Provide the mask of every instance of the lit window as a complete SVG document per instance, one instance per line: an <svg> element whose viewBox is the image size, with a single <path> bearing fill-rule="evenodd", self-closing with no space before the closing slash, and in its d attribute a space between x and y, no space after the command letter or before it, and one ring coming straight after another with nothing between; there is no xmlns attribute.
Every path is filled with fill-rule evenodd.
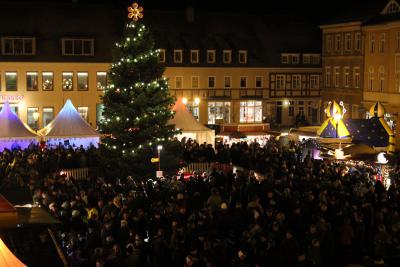
<svg viewBox="0 0 400 267"><path fill-rule="evenodd" d="M335 35L335 49L336 51L340 51L341 49L341 36L342 35L339 34Z"/></svg>
<svg viewBox="0 0 400 267"><path fill-rule="evenodd" d="M291 60L292 62L290 63L295 64L299 64L299 55L297 55L295 54L291 56Z"/></svg>
<svg viewBox="0 0 400 267"><path fill-rule="evenodd" d="M334 85L335 87L339 87L340 81L340 67L335 67L334 70L334 76L335 74L334 80L335 84Z"/></svg>
<svg viewBox="0 0 400 267"><path fill-rule="evenodd" d="M62 75L62 89L65 91L69 91L73 90L73 73L71 72L63 72Z"/></svg>
<svg viewBox="0 0 400 267"><path fill-rule="evenodd" d="M5 55L34 55L35 53L35 38L31 38L11 37L3 37L2 39L1 37L2 43L2 54Z"/></svg>
<svg viewBox="0 0 400 267"><path fill-rule="evenodd" d="M44 107L43 110L43 121L42 119L43 123L43 127L47 126L54 118L54 108L52 107Z"/></svg>
<svg viewBox="0 0 400 267"><path fill-rule="evenodd" d="M53 84L53 72L42 72L42 90L46 91L50 91L54 89Z"/></svg>
<svg viewBox="0 0 400 267"><path fill-rule="evenodd" d="M230 76L224 76L224 87L227 88L231 88L231 83L232 77Z"/></svg>
<svg viewBox="0 0 400 267"><path fill-rule="evenodd" d="M355 88L359 88L360 86L360 69L359 67L355 67L354 69L353 67L353 74L354 76L353 81L353 85Z"/></svg>
<svg viewBox="0 0 400 267"><path fill-rule="evenodd" d="M262 102L260 101L241 101L240 104L240 122L248 123L257 122L261 122L262 120Z"/></svg>
<svg viewBox="0 0 400 267"><path fill-rule="evenodd" d="M294 107L295 109L294 105L294 101L289 101L288 115L289 117L293 117L294 115Z"/></svg>
<svg viewBox="0 0 400 267"><path fill-rule="evenodd" d="M223 50L223 63L231 63L232 57L231 59L232 55L232 51L230 50Z"/></svg>
<svg viewBox="0 0 400 267"><path fill-rule="evenodd" d="M15 72L6 72L5 74L6 90L9 91L17 91L17 73Z"/></svg>
<svg viewBox="0 0 400 267"><path fill-rule="evenodd" d="M38 130L39 126L38 122L39 120L39 111L38 107L28 107L27 110L27 122L28 126L35 130Z"/></svg>
<svg viewBox="0 0 400 267"><path fill-rule="evenodd" d="M216 51L214 50L207 50L207 63L215 63L216 61L215 57L216 53Z"/></svg>
<svg viewBox="0 0 400 267"><path fill-rule="evenodd" d="M105 90L107 85L107 72L97 72L96 77L97 80L96 83L97 90Z"/></svg>
<svg viewBox="0 0 400 267"><path fill-rule="evenodd" d="M77 84L78 90L85 91L83 90L88 90L88 73L86 72L78 72L77 75Z"/></svg>
<svg viewBox="0 0 400 267"><path fill-rule="evenodd" d="M310 89L319 89L319 75L310 75Z"/></svg>
<svg viewBox="0 0 400 267"><path fill-rule="evenodd" d="M175 48L174 53L174 63L182 63L183 61L183 51L181 50L176 50Z"/></svg>
<svg viewBox="0 0 400 267"><path fill-rule="evenodd" d="M355 34L355 50L360 51L361 49L361 34L362 33L358 32L356 33Z"/></svg>
<svg viewBox="0 0 400 267"><path fill-rule="evenodd" d="M82 118L87 121L88 119L88 107L78 107L77 109Z"/></svg>
<svg viewBox="0 0 400 267"><path fill-rule="evenodd" d="M239 50L239 63L242 64L246 64L247 62L247 50Z"/></svg>
<svg viewBox="0 0 400 267"><path fill-rule="evenodd" d="M26 87L27 91L37 91L38 89L38 73L36 72L27 72L26 77Z"/></svg>
<svg viewBox="0 0 400 267"><path fill-rule="evenodd" d="M62 54L65 56L93 56L94 54L94 39L82 38L62 38Z"/></svg>
<svg viewBox="0 0 400 267"><path fill-rule="evenodd" d="M190 57L191 63L199 63L199 50L191 50L190 53Z"/></svg>
<svg viewBox="0 0 400 267"><path fill-rule="evenodd" d="M165 49L160 49L158 57L159 58L159 62L161 63L165 63L166 61L166 53Z"/></svg>
<svg viewBox="0 0 400 267"><path fill-rule="evenodd" d="M301 75L292 75L292 89L300 89L301 87Z"/></svg>
<svg viewBox="0 0 400 267"><path fill-rule="evenodd" d="M281 64L286 64L290 63L288 62L289 60L288 59L288 55L283 55L282 53L281 58Z"/></svg>
<svg viewBox="0 0 400 267"><path fill-rule="evenodd" d="M344 71L343 75L343 79L344 87L349 87L350 83L350 69L349 67L345 67L343 73Z"/></svg>
<svg viewBox="0 0 400 267"><path fill-rule="evenodd" d="M347 52L351 50L351 35L350 33L346 33L345 36L345 49Z"/></svg>
<svg viewBox="0 0 400 267"><path fill-rule="evenodd" d="M208 123L210 124L229 123L230 121L230 112L231 102L218 101L216 102L208 102Z"/></svg>

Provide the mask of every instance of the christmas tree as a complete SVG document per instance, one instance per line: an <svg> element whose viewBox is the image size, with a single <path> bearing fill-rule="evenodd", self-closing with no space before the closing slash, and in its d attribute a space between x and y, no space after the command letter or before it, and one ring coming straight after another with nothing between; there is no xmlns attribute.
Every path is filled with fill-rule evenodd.
<svg viewBox="0 0 400 267"><path fill-rule="evenodd" d="M133 20L127 23L121 42L116 43L113 63L109 72L109 84L102 99L104 105L103 118L99 125L100 131L103 135L102 142L104 161L103 167L115 176L123 178L129 175L152 175L151 171L156 171L155 165L151 163L151 158L157 156L157 146L162 145L166 147L173 136L177 133L172 125L166 125L173 116L172 107L174 100L169 96L167 80L162 77L164 70L158 59L159 50L155 48L155 43L149 29L142 23L137 20L143 16L140 11L144 10L135 3L127 10L131 13L127 16Z"/></svg>

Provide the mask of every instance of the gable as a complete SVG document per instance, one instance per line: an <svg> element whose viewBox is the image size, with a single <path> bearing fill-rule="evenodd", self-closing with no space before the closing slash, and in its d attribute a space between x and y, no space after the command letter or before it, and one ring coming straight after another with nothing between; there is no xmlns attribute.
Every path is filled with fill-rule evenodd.
<svg viewBox="0 0 400 267"><path fill-rule="evenodd" d="M396 0L390 0L386 5L384 9L382 10L380 14L384 15L385 14L391 14L400 13L400 6Z"/></svg>

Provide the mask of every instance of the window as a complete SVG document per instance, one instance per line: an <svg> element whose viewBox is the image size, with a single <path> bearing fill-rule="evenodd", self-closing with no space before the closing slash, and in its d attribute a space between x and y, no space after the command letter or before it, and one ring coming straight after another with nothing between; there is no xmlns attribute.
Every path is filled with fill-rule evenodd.
<svg viewBox="0 0 400 267"><path fill-rule="evenodd" d="M276 75L276 89L285 89L285 76L283 75Z"/></svg>
<svg viewBox="0 0 400 267"><path fill-rule="evenodd" d="M294 115L294 107L295 109L294 105L294 101L289 101L288 115L289 117L293 117Z"/></svg>
<svg viewBox="0 0 400 267"><path fill-rule="evenodd" d="M347 52L351 50L351 35L350 33L346 33L345 36L345 49Z"/></svg>
<svg viewBox="0 0 400 267"><path fill-rule="evenodd" d="M263 77L261 76L256 76L255 79L255 87L258 88L262 88L263 86Z"/></svg>
<svg viewBox="0 0 400 267"><path fill-rule="evenodd" d="M97 90L105 90L107 86L107 72L97 72L96 75L96 86Z"/></svg>
<svg viewBox="0 0 400 267"><path fill-rule="evenodd" d="M99 124L104 117L103 118L104 104L99 103L97 104L96 105L96 124L99 125Z"/></svg>
<svg viewBox="0 0 400 267"><path fill-rule="evenodd" d="M5 55L34 55L35 53L35 38L31 38L11 37L3 37L2 40L2 54Z"/></svg>
<svg viewBox="0 0 400 267"><path fill-rule="evenodd" d="M232 77L230 76L225 76L224 79L224 87L227 88L231 88L231 83Z"/></svg>
<svg viewBox="0 0 400 267"><path fill-rule="evenodd" d="M341 36L342 35L339 34L335 35L335 48L336 52L340 51L341 49Z"/></svg>
<svg viewBox="0 0 400 267"><path fill-rule="evenodd" d="M286 55L282 54L281 57L281 64L288 64L289 63L288 56L289 55Z"/></svg>
<svg viewBox="0 0 400 267"><path fill-rule="evenodd" d="M160 64L161 63L165 63L166 61L166 53L165 49L160 49L159 52L158 56Z"/></svg>
<svg viewBox="0 0 400 267"><path fill-rule="evenodd" d="M241 101L240 104L240 122L248 123L257 122L261 122L262 120L262 102L260 101Z"/></svg>
<svg viewBox="0 0 400 267"><path fill-rule="evenodd" d="M310 89L319 89L319 75L310 75Z"/></svg>
<svg viewBox="0 0 400 267"><path fill-rule="evenodd" d="M230 121L230 111L231 103L229 102L220 101L218 102L208 102L208 124L225 123L229 123Z"/></svg>
<svg viewBox="0 0 400 267"><path fill-rule="evenodd" d="M232 51L230 50L223 50L223 63L231 63L232 58L231 57L232 55Z"/></svg>
<svg viewBox="0 0 400 267"><path fill-rule="evenodd" d="M385 49L386 35L387 34L383 33L381 35L380 41L380 45L379 49L380 53L384 53Z"/></svg>
<svg viewBox="0 0 400 267"><path fill-rule="evenodd" d="M82 118L87 121L88 119L88 107L78 107L77 109Z"/></svg>
<svg viewBox="0 0 400 267"><path fill-rule="evenodd" d="M183 86L183 76L176 76L175 79L175 88L177 89L181 89Z"/></svg>
<svg viewBox="0 0 400 267"><path fill-rule="evenodd" d="M307 54L303 54L303 64L310 64L311 60L311 55Z"/></svg>
<svg viewBox="0 0 400 267"><path fill-rule="evenodd" d="M65 91L69 91L73 90L73 73L71 72L63 72L62 75L62 89Z"/></svg>
<svg viewBox="0 0 400 267"><path fill-rule="evenodd" d="M333 44L332 40L332 36L331 35L327 35L326 38L326 52L329 53L332 51Z"/></svg>
<svg viewBox="0 0 400 267"><path fill-rule="evenodd" d="M300 89L301 87L301 75L292 75L292 89Z"/></svg>
<svg viewBox="0 0 400 267"><path fill-rule="evenodd" d="M349 87L350 83L350 68L348 67L344 67L343 72L343 79L344 87Z"/></svg>
<svg viewBox="0 0 400 267"><path fill-rule="evenodd" d="M190 53L190 57L191 63L199 63L199 50L191 50Z"/></svg>
<svg viewBox="0 0 400 267"><path fill-rule="evenodd" d="M356 32L355 35L355 49L356 51L360 51L361 49L361 34L360 32Z"/></svg>
<svg viewBox="0 0 400 267"><path fill-rule="evenodd" d="M326 67L325 70L325 87L330 87L331 85L331 69L330 67Z"/></svg>
<svg viewBox="0 0 400 267"><path fill-rule="evenodd" d="M88 90L88 73L86 72L78 72L77 75L77 82L78 90Z"/></svg>
<svg viewBox="0 0 400 267"><path fill-rule="evenodd" d="M18 104L16 104L10 103L9 105L12 112L14 112L17 116L18 114ZM0 111L1 111L3 106L1 103L0 107Z"/></svg>
<svg viewBox="0 0 400 267"><path fill-rule="evenodd" d="M6 90L9 91L17 91L17 73L15 72L6 72L5 74Z"/></svg>
<svg viewBox="0 0 400 267"><path fill-rule="evenodd" d="M183 61L183 51L181 50L176 50L175 48L174 53L174 63L182 63Z"/></svg>
<svg viewBox="0 0 400 267"><path fill-rule="evenodd" d="M298 114L303 115L304 115L304 101L298 101L298 105L297 110L298 108Z"/></svg>
<svg viewBox="0 0 400 267"><path fill-rule="evenodd" d="M27 91L37 91L38 89L38 73L36 72L27 72L26 75L26 87Z"/></svg>
<svg viewBox="0 0 400 267"><path fill-rule="evenodd" d="M43 127L47 126L54 118L54 108L52 107L44 107L43 110L43 121L42 119L43 123Z"/></svg>
<svg viewBox="0 0 400 267"><path fill-rule="evenodd" d="M369 90L372 91L373 91L374 87L373 84L374 86L374 69L371 65L369 68L369 78L368 76L369 84Z"/></svg>
<svg viewBox="0 0 400 267"><path fill-rule="evenodd" d="M385 75L385 71L383 66L380 66L379 69L379 88L380 92L383 92L384 90L384 85Z"/></svg>
<svg viewBox="0 0 400 267"><path fill-rule="evenodd" d="M208 79L208 88L215 88L215 76L209 76Z"/></svg>
<svg viewBox="0 0 400 267"><path fill-rule="evenodd" d="M62 54L65 56L94 56L94 39L82 38L78 39L72 38L62 38Z"/></svg>
<svg viewBox="0 0 400 267"><path fill-rule="evenodd" d="M359 67L355 67L354 69L353 67L353 74L354 76L353 80L353 84L354 88L359 88L360 86L360 69Z"/></svg>
<svg viewBox="0 0 400 267"><path fill-rule="evenodd" d="M334 76L335 74L334 81L334 87L339 87L340 81L340 67L335 67L334 70Z"/></svg>
<svg viewBox="0 0 400 267"><path fill-rule="evenodd" d="M318 54L314 55L312 57L312 64L318 65L319 63L320 65L320 55Z"/></svg>
<svg viewBox="0 0 400 267"><path fill-rule="evenodd" d="M188 102L186 106L188 110L198 122L199 120L199 102L198 102L193 101L189 103Z"/></svg>
<svg viewBox="0 0 400 267"><path fill-rule="evenodd" d="M42 72L42 90L45 91L50 91L54 90L53 83L53 72Z"/></svg>
<svg viewBox="0 0 400 267"><path fill-rule="evenodd" d="M246 64L247 62L247 50L239 50L239 63L242 64Z"/></svg>
<svg viewBox="0 0 400 267"><path fill-rule="evenodd" d="M399 8L398 4L394 2L392 3L388 6L386 11L388 15L389 14L398 13L400 11Z"/></svg>
<svg viewBox="0 0 400 267"><path fill-rule="evenodd" d="M240 87L242 88L246 88L247 86L247 77L243 76L241 76L240 79Z"/></svg>
<svg viewBox="0 0 400 267"><path fill-rule="evenodd" d="M291 57L291 63L294 64L299 64L299 55L297 54L293 55Z"/></svg>
<svg viewBox="0 0 400 267"><path fill-rule="evenodd" d="M215 58L216 53L215 50L207 50L207 63L215 63L216 61L216 56Z"/></svg>
<svg viewBox="0 0 400 267"><path fill-rule="evenodd" d="M192 76L191 79L191 87L194 88L199 88L199 76Z"/></svg>
<svg viewBox="0 0 400 267"><path fill-rule="evenodd" d="M372 33L370 35L370 42L369 49L370 53L374 53L375 49L375 35L376 34Z"/></svg>
<svg viewBox="0 0 400 267"><path fill-rule="evenodd" d="M38 122L39 116L39 111L38 107L28 107L27 110L27 122L28 126L35 130L38 130L39 126Z"/></svg>

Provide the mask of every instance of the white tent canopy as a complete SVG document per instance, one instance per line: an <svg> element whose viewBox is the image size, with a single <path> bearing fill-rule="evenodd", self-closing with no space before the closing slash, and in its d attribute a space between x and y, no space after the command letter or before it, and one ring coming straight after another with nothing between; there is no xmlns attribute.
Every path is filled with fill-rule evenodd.
<svg viewBox="0 0 400 267"><path fill-rule="evenodd" d="M181 130L182 134L176 136L180 139L184 137L189 138L195 139L200 144L205 142L214 146L215 134L214 130L208 128L197 121L193 116L187 109L185 104L183 102L181 98L176 101L172 111L175 111L175 115L167 124L173 124L176 128Z"/></svg>
<svg viewBox="0 0 400 267"><path fill-rule="evenodd" d="M31 143L37 143L37 135L28 127L30 126L25 125L11 109L7 100L4 104L0 113L0 151L2 151L6 148L11 149L15 147L19 147L23 149L27 148Z"/></svg>
<svg viewBox="0 0 400 267"><path fill-rule="evenodd" d="M9 249L2 240L0 237L0 266L3 267L26 267L26 265L21 262Z"/></svg>
<svg viewBox="0 0 400 267"><path fill-rule="evenodd" d="M54 120L50 122L47 126L40 130L39 132L50 145L58 145L59 143L63 143L68 140L69 144L77 146L84 145L82 146L87 147L91 144L98 147L99 139L99 133L94 129L83 119L70 100L68 99L63 107Z"/></svg>

